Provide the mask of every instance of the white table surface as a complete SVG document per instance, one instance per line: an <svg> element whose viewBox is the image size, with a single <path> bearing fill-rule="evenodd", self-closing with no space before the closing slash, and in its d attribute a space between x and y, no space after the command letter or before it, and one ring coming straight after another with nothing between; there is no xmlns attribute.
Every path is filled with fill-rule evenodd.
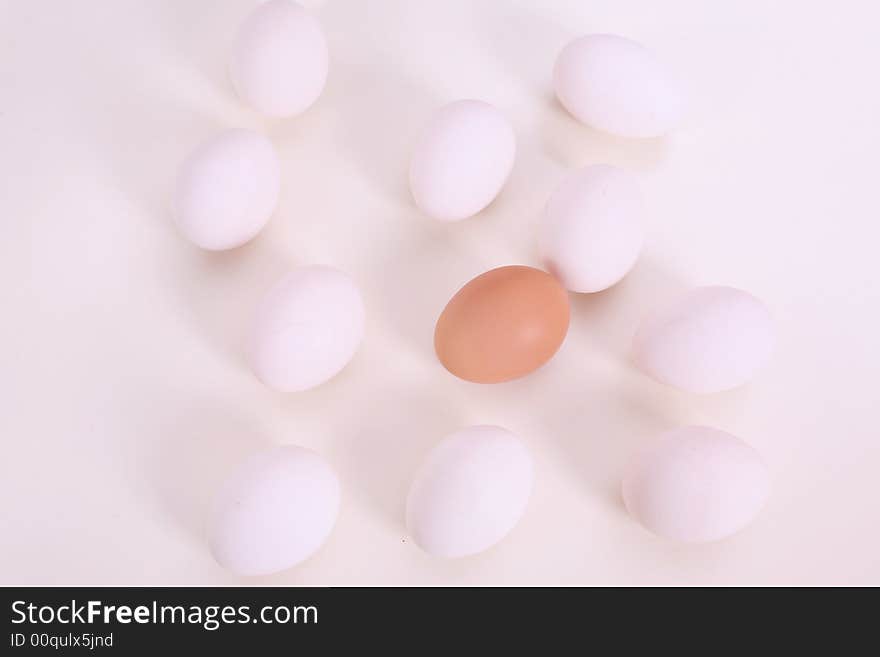
<svg viewBox="0 0 880 657"><path fill-rule="evenodd" d="M308 113L290 120L266 120L237 101L224 73L231 38L252 0L35 2L3 0L0 4L0 313L0 583L559 584L880 584L880 256L880 123L878 11L875 1L621 1L441 2L334 0L310 3L327 30L332 69L324 95ZM625 167L639 174L651 209L650 244L632 275L608 293L572 297L572 328L563 349L547 367L517 382L484 387L456 380L437 363L432 350L433 323L449 297L472 276L505 263L537 264L533 230L550 191L574 168L601 161ZM713 425L739 435L764 453L775 483L769 506L750 528L727 541L682 547L652 536L627 517L619 496L620 473L630 453L657 433L687 422ZM346 488L338 525L324 549L300 567L265 579L238 578L215 565L202 538L206 505L225 474L248 453L277 442L316 448L335 464ZM536 457L536 485L526 516L505 541L478 557L446 562L424 555L408 539L402 522L405 493L414 470L431 445L456 428L475 423L501 424L525 438ZM664 388L634 370L626 358L630 336L646 309L692 284L741 286L764 299L777 317L780 345L770 367L743 390L695 397ZM242 361L242 330L262 293L290 266L327 263L350 272L362 286L369 312L364 346L341 376L311 392L283 395L262 387ZM687 123L667 140L625 141L579 126L555 103L548 83L555 55L568 38L587 32L616 32L647 43L678 71L692 94ZM254 243L221 255L200 252L175 233L167 203L177 166L194 146L221 129L237 126L265 130L277 144L283 159L283 193L277 215ZM413 139L434 108L465 96L491 101L512 118L520 147L513 176L495 203L478 217L458 224L435 223L415 210L406 187L406 166Z"/></svg>

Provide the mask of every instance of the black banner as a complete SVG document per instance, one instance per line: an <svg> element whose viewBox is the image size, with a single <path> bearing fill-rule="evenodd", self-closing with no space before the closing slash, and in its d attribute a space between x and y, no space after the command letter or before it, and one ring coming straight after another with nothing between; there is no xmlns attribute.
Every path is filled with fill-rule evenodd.
<svg viewBox="0 0 880 657"><path fill-rule="evenodd" d="M751 650L770 635L800 636L806 626L813 637L820 626L830 630L835 613L829 605L816 605L811 592L796 597L787 592L761 592L762 605L752 591L696 591L547 588L314 588L273 587L141 588L128 587L1 588L5 632L0 643L0 655L32 654L213 655L208 651L245 651L242 655L296 655L305 648L322 655L356 651L404 651L418 655L443 649L469 653L478 640L495 654L503 644L522 648L527 637L540 643L539 654L567 653L574 646L599 654L617 652L649 639L660 648L680 651L689 646L704 655L717 641ZM872 605L849 618L853 630L871 628ZM789 614L779 615L766 602L784 594ZM737 599L750 602L748 607L719 604L723 599L730 603ZM812 611L803 603L810 598Z"/></svg>

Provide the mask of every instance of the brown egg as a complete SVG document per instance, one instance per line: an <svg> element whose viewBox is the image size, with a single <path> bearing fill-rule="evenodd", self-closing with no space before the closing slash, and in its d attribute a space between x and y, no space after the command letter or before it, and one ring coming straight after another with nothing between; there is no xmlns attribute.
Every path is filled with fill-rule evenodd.
<svg viewBox="0 0 880 657"><path fill-rule="evenodd" d="M569 323L569 303L567 293L554 277L544 271L524 266L504 266L481 274L462 287L445 307L436 324L434 340L437 356L446 369L462 379L480 383L497 383L521 377L543 365L556 353L565 338Z"/></svg>

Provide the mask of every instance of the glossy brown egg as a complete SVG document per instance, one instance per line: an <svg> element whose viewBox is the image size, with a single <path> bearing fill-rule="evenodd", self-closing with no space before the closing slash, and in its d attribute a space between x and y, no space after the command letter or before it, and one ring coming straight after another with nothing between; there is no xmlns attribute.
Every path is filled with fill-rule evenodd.
<svg viewBox="0 0 880 657"><path fill-rule="evenodd" d="M561 346L569 326L569 303L567 293L554 277L544 271L524 266L504 266L481 274L462 287L445 307L436 324L434 340L437 356L446 369L462 379L480 383L497 383L524 376L547 362Z"/></svg>

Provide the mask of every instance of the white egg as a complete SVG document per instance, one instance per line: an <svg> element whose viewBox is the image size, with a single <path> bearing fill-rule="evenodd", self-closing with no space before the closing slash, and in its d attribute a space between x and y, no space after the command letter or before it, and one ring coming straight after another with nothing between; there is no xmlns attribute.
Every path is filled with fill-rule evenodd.
<svg viewBox="0 0 880 657"><path fill-rule="evenodd" d="M173 217L180 230L188 239L201 248L212 250L224 250L240 246L255 237L266 224L276 209L280 191L280 164L272 143L264 136L248 130L235 129L226 131L203 143L183 164L178 174L172 202Z"/></svg>
<svg viewBox="0 0 880 657"><path fill-rule="evenodd" d="M644 243L644 204L638 185L631 174L608 165L597 165L584 168L567 178L551 197L546 207L539 237L540 252L545 265L570 291L586 293L598 292L612 286L625 276L635 263Z"/></svg>
<svg viewBox="0 0 880 657"><path fill-rule="evenodd" d="M409 179L411 191L416 204L424 213L438 220L455 221L475 215L489 205L497 196L510 174L514 163L516 147L515 134L508 120L498 109L484 102L473 100L460 100L445 106L434 116L424 130L414 150L410 166Z"/></svg>
<svg viewBox="0 0 880 657"><path fill-rule="evenodd" d="M678 83L654 55L640 44L620 36L601 34L580 37L568 43L557 58L554 73L554 87L559 101L578 121L603 131L625 137L656 137L664 135L676 127L682 118L684 103Z"/></svg>
<svg viewBox="0 0 880 657"><path fill-rule="evenodd" d="M272 116L292 116L303 112L315 102L324 88L328 71L328 48L324 33L318 20L297 4L288 0L270 0L253 11L241 26L233 50L230 65L230 75L237 93L247 103L262 113Z"/></svg>
<svg viewBox="0 0 880 657"><path fill-rule="evenodd" d="M690 426L670 431L660 436L635 457L623 482L623 497L629 513L650 531L667 538L685 542L705 542L717 540L738 532L750 523L762 509L769 494L770 482L766 466L758 453L743 441L722 431L708 427Z"/></svg>
<svg viewBox="0 0 880 657"><path fill-rule="evenodd" d="M448 558L462 557L480 552L496 544L512 530L524 513L532 489L533 469L531 456L522 441L505 429L493 426L472 426L452 434L435 446L416 475L407 499L406 520L409 532L419 546L431 555Z"/></svg>
<svg viewBox="0 0 880 657"><path fill-rule="evenodd" d="M761 301L741 290L719 285L693 289L647 317L638 330L633 343L634 359L638 367L658 381L694 393L711 393L730 389L747 383L767 362L775 346L775 333L770 313Z"/></svg>
<svg viewBox="0 0 880 657"><path fill-rule="evenodd" d="M281 279L268 293L257 312L250 335L250 360L253 371L262 382L275 389L286 392L300 391L320 385L340 372L353 357L363 338L365 318L364 304L359 290L350 277L335 269L324 266L309 266L296 269Z"/></svg>
<svg viewBox="0 0 880 657"><path fill-rule="evenodd" d="M285 570L303 561L312 555L326 542L336 521L340 504L340 485L334 470L322 457L308 449L294 446L284 446L265 450L254 455L237 469L223 485L216 499L209 527L210 546L215 559L224 567L240 575L263 575Z"/></svg>

